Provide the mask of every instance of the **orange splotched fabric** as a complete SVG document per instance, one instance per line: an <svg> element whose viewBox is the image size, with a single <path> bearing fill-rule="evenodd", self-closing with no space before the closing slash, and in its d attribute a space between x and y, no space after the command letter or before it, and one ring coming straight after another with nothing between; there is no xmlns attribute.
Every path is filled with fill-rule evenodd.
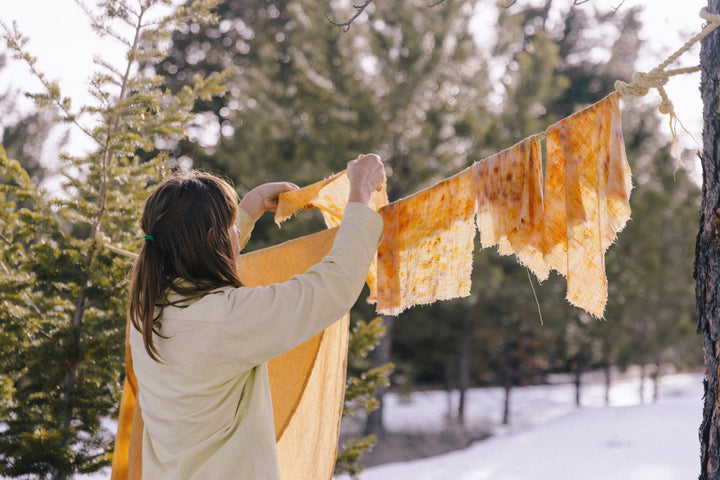
<svg viewBox="0 0 720 480"><path fill-rule="evenodd" d="M347 353L349 315L345 315L329 328L292 350L271 360L267 366L273 402L273 414L281 476L284 479L330 479L334 470L340 421L343 404ZM287 242L280 245L239 256L239 266L243 283L250 287L286 281L294 274L301 273L321 260L331 248L337 229L333 228ZM126 377L121 402L111 476L111 480L140 480L142 472L141 454L143 425L140 406L136 403L137 383L133 368L129 342L126 341ZM128 320L127 329L133 328Z"/></svg>
<svg viewBox="0 0 720 480"><path fill-rule="evenodd" d="M541 280L547 279L549 269L543 257L542 242L543 198L542 160L540 142L529 138L473 166L478 204L477 222L483 248L498 245L499 254L508 255L513 254Z"/></svg>
<svg viewBox="0 0 720 480"><path fill-rule="evenodd" d="M546 171L543 246L546 260L551 267L567 277L567 300L597 317L602 317L607 299L607 282L603 255L630 217L629 197L632 186L629 166L624 152L619 105L619 95L615 93L586 109L556 123L547 129L547 166Z"/></svg>
<svg viewBox="0 0 720 480"><path fill-rule="evenodd" d="M378 280L377 311L383 314L396 315L410 306L470 295L473 243L475 232L476 195L473 178L473 170L471 166L456 175L420 192L384 207L379 211L384 221L383 235L378 250Z"/></svg>
<svg viewBox="0 0 720 480"><path fill-rule="evenodd" d="M349 194L350 186L345 170L325 179L295 191L284 193L280 195L275 217L275 221L278 225L291 217L299 210L309 208L316 208L320 210L323 216L326 226L330 228L338 226L341 222ZM376 300L377 282L376 274L377 270L375 259L368 272L367 283L370 291L366 301L373 304ZM371 195L369 206L377 211L388 203L386 184L384 181L382 188Z"/></svg>

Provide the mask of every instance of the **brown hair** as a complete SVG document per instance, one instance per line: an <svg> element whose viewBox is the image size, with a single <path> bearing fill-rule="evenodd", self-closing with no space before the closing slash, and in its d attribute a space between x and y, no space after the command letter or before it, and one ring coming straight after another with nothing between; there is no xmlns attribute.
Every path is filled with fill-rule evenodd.
<svg viewBox="0 0 720 480"><path fill-rule="evenodd" d="M129 312L133 326L142 333L146 350L155 361L160 361L157 349L153 342L153 334L159 335L156 328L165 306L177 303L168 303L168 292L172 289L187 299L198 298L220 287L241 285L233 255L230 230L237 216L238 195L225 180L211 174L195 171L176 175L162 182L146 201L141 222L141 226L146 240L132 269Z"/></svg>

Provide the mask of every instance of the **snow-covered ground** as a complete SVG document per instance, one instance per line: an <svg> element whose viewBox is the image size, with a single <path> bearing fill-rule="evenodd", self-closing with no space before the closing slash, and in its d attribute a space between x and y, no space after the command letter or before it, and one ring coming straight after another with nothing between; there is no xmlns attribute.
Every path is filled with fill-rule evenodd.
<svg viewBox="0 0 720 480"><path fill-rule="evenodd" d="M494 435L463 450L415 461L382 465L366 469L359 476L361 480L590 480L685 480L697 478L699 471L699 449L698 430L702 415L702 374L676 374L663 377L658 402L640 404L639 381L633 376L613 383L610 393L610 406L604 406L604 387L600 382L588 383L582 389L582 408L575 407L575 387L568 383L517 388L511 394L511 426L501 427L503 396L501 388L475 389L468 392L466 418L468 427L492 431ZM457 396L431 390L407 395L388 394L385 398L385 426L395 432L437 432L445 428L449 405L456 410ZM107 470L75 478L84 480L102 480L110 478ZM645 387L647 401L651 398L652 388L649 381ZM346 475L336 480L349 480Z"/></svg>
<svg viewBox="0 0 720 480"><path fill-rule="evenodd" d="M474 389L469 393L467 417L470 425L483 425L496 432L492 438L474 444L466 449L427 459L377 466L360 473L360 480L575 480L581 478L588 480L683 480L697 478L699 471L699 447L698 432L702 409L702 374L677 374L663 378L659 400L655 403L639 404L639 381L630 379L615 383L610 392L611 406L604 407L604 387L599 384L587 385L582 391L583 408L574 407L574 388L568 384L517 388L512 395L511 427L504 429L497 427L502 410L502 392L498 389ZM443 429L449 405L457 401L443 392L416 392L408 396L387 395L385 423L391 431L430 431ZM651 390L648 384L645 394L650 397Z"/></svg>

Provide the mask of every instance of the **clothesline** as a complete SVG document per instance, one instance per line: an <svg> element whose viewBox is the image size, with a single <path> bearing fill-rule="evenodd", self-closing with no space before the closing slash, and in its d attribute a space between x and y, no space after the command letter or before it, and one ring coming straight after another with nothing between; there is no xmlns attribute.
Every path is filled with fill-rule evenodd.
<svg viewBox="0 0 720 480"><path fill-rule="evenodd" d="M452 177L410 196L379 208L386 227L378 249L377 278L369 281L372 301L377 298L377 313L396 315L410 306L469 295L476 221L483 248L497 245L500 254L513 254L541 280L546 278L552 268L568 278L567 300L597 317L602 317L607 297L607 282L604 269L604 253L629 218L630 170L625 155L620 121L619 94L615 92L599 102L552 125L546 132L546 168L543 182L542 153L537 134L469 167ZM292 207L285 195L281 196L276 219L278 223L306 205L342 211L348 191L334 184L344 177L340 174L292 193Z"/></svg>

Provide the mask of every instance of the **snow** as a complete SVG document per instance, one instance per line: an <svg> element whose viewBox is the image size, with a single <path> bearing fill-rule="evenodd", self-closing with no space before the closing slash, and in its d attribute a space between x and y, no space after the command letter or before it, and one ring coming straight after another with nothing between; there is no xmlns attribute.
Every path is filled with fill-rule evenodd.
<svg viewBox="0 0 720 480"><path fill-rule="evenodd" d="M697 478L699 471L699 449L698 430L702 416L702 374L676 374L663 378L660 397L657 402L640 404L639 381L630 379L619 382L610 390L611 406L604 406L604 387L600 384L587 385L582 391L583 407L574 407L574 388L568 384L516 388L511 401L511 428L496 428L496 435L487 440L475 443L466 449L426 459L378 466L367 469L360 474L360 480L491 480L548 480L604 480L618 478L626 480L675 480ZM448 406L448 396L442 392L416 392L407 397L389 395L386 404L386 423L390 430L432 431L442 427ZM469 424L495 426L502 412L502 395L499 389L479 389L469 392ZM646 384L645 394L650 397L651 389Z"/></svg>
<svg viewBox="0 0 720 480"><path fill-rule="evenodd" d="M605 388L600 378L588 375L581 392L582 407L575 407L575 387L564 378L550 385L532 386L512 389L510 427L501 427L503 392L498 388L473 389L468 392L466 417L468 427L485 429L494 433L492 437L455 452L415 461L382 465L366 469L359 476L360 480L538 480L605 480L612 479L635 480L686 480L698 477L700 448L697 432L702 418L702 373L671 374L662 378L659 399L653 403L641 403L638 377L632 374L613 383L610 393L610 406L605 406ZM457 409L457 395L439 391L425 391L402 395L392 393L385 396L385 425L390 432L436 432L445 428L448 406ZM104 480L110 477L109 468L91 475L77 475L76 480ZM651 402L652 386L648 380L645 385L646 402ZM335 480L350 480L346 474Z"/></svg>

